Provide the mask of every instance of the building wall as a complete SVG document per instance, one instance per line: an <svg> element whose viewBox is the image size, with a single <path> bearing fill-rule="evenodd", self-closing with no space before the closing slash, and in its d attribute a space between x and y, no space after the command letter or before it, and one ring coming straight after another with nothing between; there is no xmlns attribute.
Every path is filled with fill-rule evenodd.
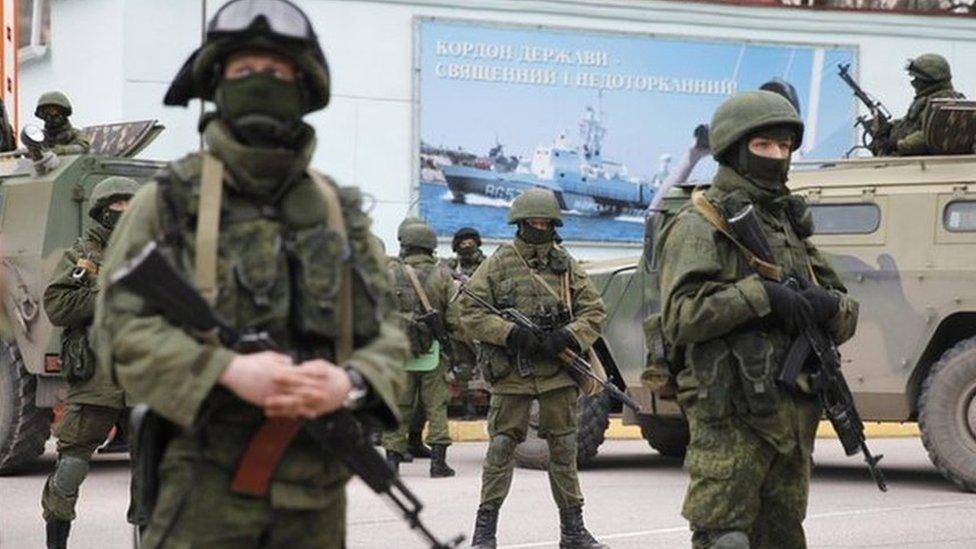
<svg viewBox="0 0 976 549"><path fill-rule="evenodd" d="M395 250L395 227L411 208L418 144L414 95L414 22L420 16L702 38L857 45L862 86L883 99L896 116L905 110L913 95L903 68L907 58L929 51L944 54L953 65L957 89L976 97L976 19L957 17L929 17L876 13L826 12L644 0L295 0L313 19L330 63L333 80L332 102L327 110L310 116L320 141L314 164L346 184L356 184L374 197L375 231ZM52 43L46 56L27 63L21 70L21 122L30 120L36 95L49 88L63 89L75 101L77 125L128 119L158 118L168 129L143 155L149 158L172 158L197 148L199 141L196 131L199 104L184 109L162 107L161 99L169 82L200 39L202 0L52 0ZM573 247L577 255L593 259L635 253L634 247ZM214 13L221 2L206 1L208 14Z"/></svg>

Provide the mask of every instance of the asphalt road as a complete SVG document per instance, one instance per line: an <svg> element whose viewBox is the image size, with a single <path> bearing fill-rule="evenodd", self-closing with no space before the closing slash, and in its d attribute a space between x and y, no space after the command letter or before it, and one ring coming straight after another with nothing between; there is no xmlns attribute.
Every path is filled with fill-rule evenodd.
<svg viewBox="0 0 976 549"><path fill-rule="evenodd" d="M885 454L883 463L891 491L880 494L857 458L846 458L836 440L818 440L815 474L806 524L809 547L976 548L976 497L960 491L936 472L917 438L870 440L873 450ZM592 532L614 548L689 548L689 534L679 511L687 479L678 462L657 456L643 441L607 441L594 464L582 473L586 520ZM477 505L484 443L463 443L450 448L449 461L459 472L453 479L428 479L425 460L402 466L403 477L428 506L422 515L438 535L470 534ZM73 526L70 546L74 549L105 549L130 547L131 533L123 519L128 500L127 462L123 456L98 456L82 492L78 519ZM500 518L499 545L506 548L558 547L557 511L551 500L547 478L543 471L517 470L512 490ZM39 495L55 457L49 453L36 467L21 476L0 478L0 546L4 549L44 547ZM349 548L410 548L423 546L389 508L357 480L349 485Z"/></svg>

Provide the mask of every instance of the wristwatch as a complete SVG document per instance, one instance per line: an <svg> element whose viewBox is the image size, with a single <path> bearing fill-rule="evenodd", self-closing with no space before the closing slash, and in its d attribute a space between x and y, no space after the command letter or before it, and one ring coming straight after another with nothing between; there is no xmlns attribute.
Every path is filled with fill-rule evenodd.
<svg viewBox="0 0 976 549"><path fill-rule="evenodd" d="M346 398L343 403L343 407L350 410L358 410L365 402L369 394L370 388L364 377L355 369L349 366L345 366L344 369L350 380L351 384L351 388Z"/></svg>

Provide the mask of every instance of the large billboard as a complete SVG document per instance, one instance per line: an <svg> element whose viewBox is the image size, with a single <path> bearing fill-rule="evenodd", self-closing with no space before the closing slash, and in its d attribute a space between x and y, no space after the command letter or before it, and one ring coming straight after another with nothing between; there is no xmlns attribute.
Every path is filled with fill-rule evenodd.
<svg viewBox="0 0 976 549"><path fill-rule="evenodd" d="M807 129L800 155L807 158L841 157L854 143L854 104L850 91L837 76L837 64L856 62L856 49L847 46L694 40L631 34L610 34L577 30L503 26L475 22L422 19L418 23L420 169L419 212L442 237L464 226L474 226L487 238L509 238L514 232L506 223L507 206L516 195L531 187L551 188L557 195L567 221L559 233L565 240L621 243L641 241L643 215L659 185L680 180L706 180L717 167L707 152L707 123L717 105L736 91L754 89L775 77L795 87Z"/></svg>

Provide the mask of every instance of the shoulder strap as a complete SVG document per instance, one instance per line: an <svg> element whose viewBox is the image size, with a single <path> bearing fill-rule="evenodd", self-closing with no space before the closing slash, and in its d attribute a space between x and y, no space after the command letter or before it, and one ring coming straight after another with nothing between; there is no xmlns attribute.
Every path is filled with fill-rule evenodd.
<svg viewBox="0 0 976 549"><path fill-rule="evenodd" d="M352 266L348 257L343 259L344 262L340 277L339 300L339 332L336 344L336 363L340 364L346 361L351 355L353 351L353 325ZM327 211L327 223L329 228L339 234L345 245L345 250L349 249L346 227L339 196L331 182L323 175L309 168L308 174L321 191Z"/></svg>
<svg viewBox="0 0 976 549"><path fill-rule="evenodd" d="M425 313L430 313L433 309L430 304L429 299L424 289L417 276L416 272L411 265L403 262L402 266L412 286L420 301Z"/></svg>
<svg viewBox="0 0 976 549"><path fill-rule="evenodd" d="M529 272L533 280L540 284L544 289L559 301L563 301L563 297L560 292L558 292L537 272L529 265L527 261L518 250L516 246L512 245L511 248Z"/></svg>
<svg viewBox="0 0 976 549"><path fill-rule="evenodd" d="M763 261L737 239L732 233L723 217L705 196L703 191L697 190L692 193L692 203L702 216L735 245L746 259L751 268L763 277L771 280L780 281L783 277L782 269L777 265Z"/></svg>
<svg viewBox="0 0 976 549"><path fill-rule="evenodd" d="M197 223L195 235L194 284L199 292L208 302L213 303L217 294L216 282L217 274L217 250L221 204L223 192L223 182L224 164L210 153L203 153L199 204L197 210Z"/></svg>

